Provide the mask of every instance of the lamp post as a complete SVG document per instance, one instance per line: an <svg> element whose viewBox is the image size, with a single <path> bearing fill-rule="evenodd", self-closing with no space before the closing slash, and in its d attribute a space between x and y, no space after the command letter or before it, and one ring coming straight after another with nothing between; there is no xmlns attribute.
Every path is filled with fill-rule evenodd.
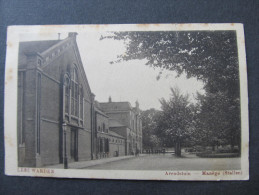
<svg viewBox="0 0 259 195"><path fill-rule="evenodd" d="M66 146L66 132L67 124L65 122L62 124L63 132L63 138L64 150L63 157L64 169L68 169L67 155Z"/></svg>

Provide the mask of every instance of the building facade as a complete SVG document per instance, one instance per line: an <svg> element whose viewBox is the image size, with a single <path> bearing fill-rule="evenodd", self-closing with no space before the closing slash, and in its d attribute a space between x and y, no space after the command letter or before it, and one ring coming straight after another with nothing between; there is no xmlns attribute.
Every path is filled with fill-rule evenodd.
<svg viewBox="0 0 259 195"><path fill-rule="evenodd" d="M67 160L70 162L81 160L91 160L91 151L84 148L91 148L91 140L92 120L93 104L91 98L91 92L82 64L76 42L76 33L69 33L69 37L63 40L49 41L21 42L19 49L18 82L18 153L19 165L26 166L38 167L50 164L54 164L63 163L64 144L66 143Z"/></svg>
<svg viewBox="0 0 259 195"><path fill-rule="evenodd" d="M83 161L88 160L110 157L118 155L126 155L126 138L110 129L109 124L110 116L95 102L95 96L91 91L82 63L76 41L77 33L69 33L68 37L63 40L21 42L19 46L18 75L18 119L17 123L18 147L18 166L39 167L67 162ZM117 142L112 141L116 137ZM139 131L134 130L135 134Z"/></svg>
<svg viewBox="0 0 259 195"><path fill-rule="evenodd" d="M137 100L136 104L133 108L129 102L112 102L111 97L110 97L108 102L102 103L100 103L100 106L103 111L109 116L110 125L110 129L111 129L115 132L126 138L126 154L129 155L139 153L142 151L142 122L140 117L140 113L139 104Z"/></svg>

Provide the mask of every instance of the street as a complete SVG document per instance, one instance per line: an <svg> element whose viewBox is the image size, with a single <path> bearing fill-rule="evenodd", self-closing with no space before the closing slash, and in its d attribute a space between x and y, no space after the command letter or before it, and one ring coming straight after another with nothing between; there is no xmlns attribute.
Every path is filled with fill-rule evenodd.
<svg viewBox="0 0 259 195"><path fill-rule="evenodd" d="M117 170L231 170L240 169L240 158L200 158L193 155L193 156L178 158L171 154L147 155L125 159L94 166L88 167L86 169Z"/></svg>

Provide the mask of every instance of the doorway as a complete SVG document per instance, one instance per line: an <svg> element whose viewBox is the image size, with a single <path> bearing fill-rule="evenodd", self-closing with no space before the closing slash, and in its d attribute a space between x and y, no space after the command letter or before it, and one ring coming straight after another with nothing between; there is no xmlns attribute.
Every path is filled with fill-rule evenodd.
<svg viewBox="0 0 259 195"><path fill-rule="evenodd" d="M71 159L75 161L78 161L78 129L74 128L72 128L71 131L71 138L70 143L71 143L70 147L71 151L70 150Z"/></svg>

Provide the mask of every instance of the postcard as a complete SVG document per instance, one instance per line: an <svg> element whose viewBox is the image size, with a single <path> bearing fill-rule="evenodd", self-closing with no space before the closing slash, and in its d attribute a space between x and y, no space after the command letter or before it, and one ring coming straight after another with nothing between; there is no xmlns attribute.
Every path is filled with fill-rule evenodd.
<svg viewBox="0 0 259 195"><path fill-rule="evenodd" d="M7 34L7 46L5 76L5 122L4 126L5 142L5 174L12 176L52 177L73 178L141 180L204 180L249 180L249 138L247 72L243 24L232 24L129 24L107 25L50 25L28 26L9 26Z"/></svg>

